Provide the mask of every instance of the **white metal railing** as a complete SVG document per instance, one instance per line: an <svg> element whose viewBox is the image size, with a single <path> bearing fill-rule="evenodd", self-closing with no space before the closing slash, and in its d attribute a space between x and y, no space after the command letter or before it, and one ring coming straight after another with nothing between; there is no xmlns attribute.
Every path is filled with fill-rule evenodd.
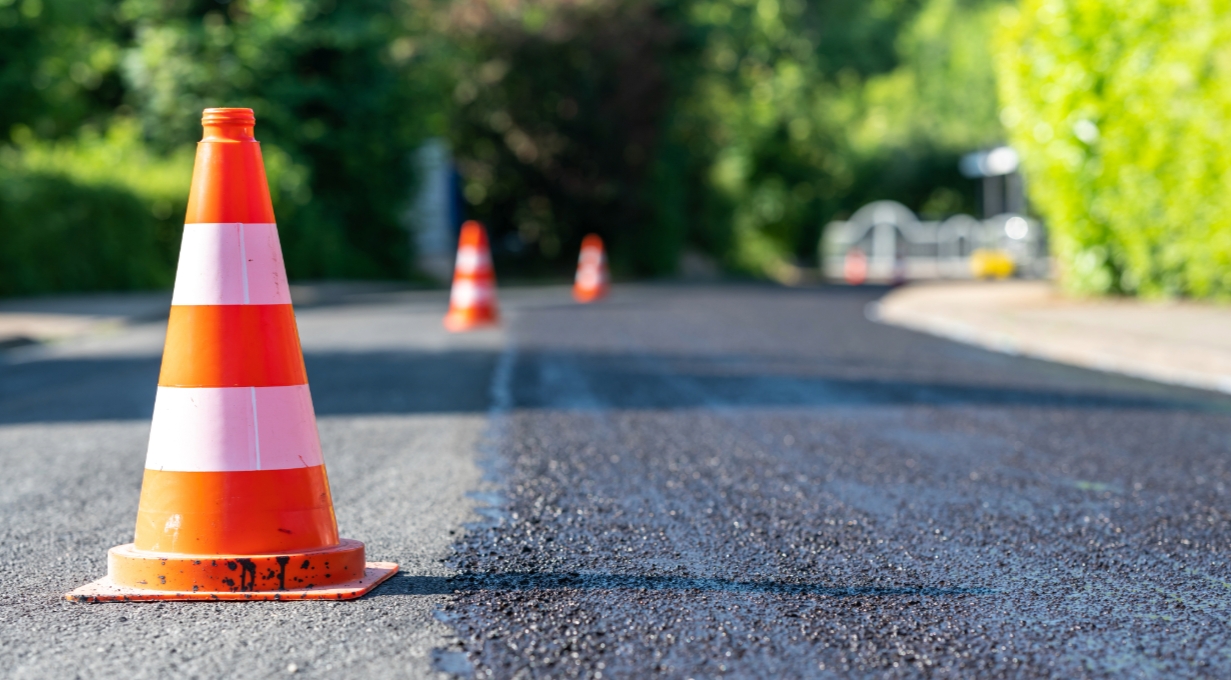
<svg viewBox="0 0 1231 680"><path fill-rule="evenodd" d="M1012 259L1020 276L1042 277L1047 275L1049 264L1046 251L1046 240L1041 223L1023 215L1006 213L982 220L961 213L940 221L920 221L905 205L892 201L877 201L864 206L854 213L849 220L831 222L825 227L818 254L825 277L843 279L849 256L857 251L866 259L866 277L868 281L890 281L899 279L968 278L972 276L970 257L978 249L999 250Z"/></svg>

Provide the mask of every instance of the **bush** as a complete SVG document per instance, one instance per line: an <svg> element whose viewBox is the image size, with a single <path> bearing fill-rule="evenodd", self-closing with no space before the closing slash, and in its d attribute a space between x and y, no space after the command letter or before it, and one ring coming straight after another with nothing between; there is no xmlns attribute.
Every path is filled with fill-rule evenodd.
<svg viewBox="0 0 1231 680"><path fill-rule="evenodd" d="M1223 0L1201 3L1178 0L1024 0L1018 11L1006 11L997 39L997 67L1004 106L1001 114L1015 146L1023 152L1031 202L1047 220L1063 283L1074 292L1231 298L1231 84L1231 4Z"/></svg>
<svg viewBox="0 0 1231 680"><path fill-rule="evenodd" d="M257 137L267 147L280 148L303 182L292 189L299 200L274 203L280 224L284 227L288 275L294 278L314 277L407 278L410 274L410 239L402 218L414 189L411 157L417 145L444 126L448 92L435 64L449 53L428 26L435 10L432 0L393 2L386 0L255 0L248 2L163 2L159 0L128 0L120 9L133 33L122 67L128 98L154 148L169 149L200 138L200 111L214 106L253 107L257 117Z"/></svg>
<svg viewBox="0 0 1231 680"><path fill-rule="evenodd" d="M193 166L194 144L183 145L164 154L153 153L139 134L139 126L131 119L117 119L104 134L88 126L77 137L53 142L37 140L28 129L17 127L14 145L0 147L0 265L0 295L73 291L169 288L173 282ZM310 195L306 168L295 163L277 145L261 144L288 269L310 270L316 263L348 257L350 251L335 230L314 229L316 223L301 218L300 211Z"/></svg>
<svg viewBox="0 0 1231 680"><path fill-rule="evenodd" d="M115 187L80 185L62 176L37 173L16 173L0 168L0 239L6 244L0 251L0 296L65 291L138 289L166 287L172 283L173 259L160 245L159 224L142 201L131 193Z"/></svg>
<svg viewBox="0 0 1231 680"><path fill-rule="evenodd" d="M0 247L0 295L32 294L65 291L144 289L168 287L172 284L192 164L190 150L184 150L166 159L150 155L138 139L135 125L120 123L104 136L88 130L77 139L52 143L35 141L28 131L17 131L17 145L0 149Z"/></svg>
<svg viewBox="0 0 1231 680"><path fill-rule="evenodd" d="M158 215L148 229L135 224L121 237L132 240L155 239L154 250L133 249L142 257L163 251L168 239L177 241L188 182L165 194L147 188L160 181L160 174L136 170L140 177L107 178L107 170L130 175L125 165L138 159L184 179L191 171L191 144L200 138L200 111L210 106L249 106L255 109L289 273L294 278L337 277L403 278L409 276L410 240L402 218L415 188L410 156L423 138L443 132L449 105L439 63L452 54L429 26L439 13L439 0L355 0L257 0L210 2L43 0L13 3L0 2L0 142L19 142L8 155L5 176L20 185L5 193L5 230L27 230L18 216L39 216L33 201L64 198L78 186L82 197L76 213L60 205L47 205L62 221L99 212L118 215L140 203ZM115 277L24 278L20 291L156 285L160 277L117 272ZM89 177L93 151L79 128L110 129L118 121L133 137L99 144L131 155ZM85 235L97 226L85 222L70 228ZM81 269L100 272L108 265L101 260ZM24 257L6 244L5 259ZM74 257L84 260L94 253L80 250ZM135 268L152 273L160 267L141 265ZM103 209L118 200L128 208Z"/></svg>

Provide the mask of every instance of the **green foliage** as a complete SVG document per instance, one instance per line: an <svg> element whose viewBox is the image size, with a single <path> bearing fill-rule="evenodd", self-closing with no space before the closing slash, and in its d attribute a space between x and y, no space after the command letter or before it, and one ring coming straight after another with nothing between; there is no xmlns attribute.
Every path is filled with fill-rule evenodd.
<svg viewBox="0 0 1231 680"><path fill-rule="evenodd" d="M1023 151L1032 201L1048 221L1054 252L1061 265L1063 283L1076 292L1231 298L1231 84L1231 3L1169 0L1023 0L1019 11L1007 11L998 38L998 69L1004 106L1001 114L1015 145Z"/></svg>
<svg viewBox="0 0 1231 680"><path fill-rule="evenodd" d="M286 187L292 200L274 205L285 234L287 271L293 277L406 277L409 273L408 235L400 220L413 184L409 154L435 127L443 126L443 85L430 62L415 55L431 44L425 20L431 5L380 0L250 0L222 5L211 1L125 0L119 11L134 29L134 40L123 61L127 85L147 135L164 150L199 137L199 111L210 106L249 106L257 112L257 138L287 154L302 185Z"/></svg>
<svg viewBox="0 0 1231 680"><path fill-rule="evenodd" d="M75 250L63 269L93 274L38 276L0 271L0 289L25 291L166 285L202 108L245 105L255 109L291 277L404 277L411 256L403 219L414 184L410 156L427 136L448 133L454 141L470 215L488 222L503 270L552 276L571 271L580 239L591 231L605 236L621 274L670 274L686 249L705 251L733 270L788 280L813 256L821 225L874 199L895 198L923 212L969 210L971 184L955 175L957 154L1000 139L986 38L1002 0L383 0L0 0L0 138L7 188L0 190L0 230L15 235L3 256L37 272L52 243L31 217L45 215L61 231L125 244L134 261L117 263L104 247ZM104 227L92 224L96 214L117 216Z"/></svg>
<svg viewBox="0 0 1231 680"><path fill-rule="evenodd" d="M476 31L460 38L472 50L479 67L460 71L455 95L460 111L454 130L455 145L473 214L486 222L500 245L523 257L517 263L525 273L542 274L571 267L583 235L594 231L605 237L618 268L655 271L655 251L633 247L639 240L651 235L646 188L668 91L668 81L663 66L670 43L669 28L648 3L606 4L576 8L567 5L532 22L525 13L490 17Z"/></svg>
<svg viewBox="0 0 1231 680"><path fill-rule="evenodd" d="M614 246L613 265L629 273L660 274L672 272L684 247L700 248L736 270L788 279L794 275L790 262L812 257L822 223L878 198L895 198L921 210L955 211L972 207L972 184L957 175L958 154L1000 140L988 38L999 2L993 0L865 1L810 3L799 0L593 0L581 3L541 1L533 23L517 4L475 1L479 17L453 33L481 66L460 74L455 94L462 112L455 132L469 200L502 240L527 245L520 258L543 269L567 270L581 236L595 230Z"/></svg>
<svg viewBox="0 0 1231 680"><path fill-rule="evenodd" d="M863 89L860 128L856 135L856 145L868 153L878 147L907 147L913 144L926 144L940 150L961 153L1003 140L1003 132L998 117L996 82L992 61L991 37L1001 11L1008 5L1003 2L977 2L969 0L929 0L899 35L897 42L900 65L890 72L870 78Z"/></svg>
<svg viewBox="0 0 1231 680"><path fill-rule="evenodd" d="M758 275L789 276L783 260L811 251L823 219L837 208L836 200L848 194L857 172L849 137L842 128L840 74L857 81L893 66L892 38L907 12L901 4L886 3L880 12L870 12L866 3L838 2L825 4L766 0L753 3L696 2L688 8L687 19L702 38L700 59L680 66L682 92L668 137L696 151L692 202L706 219L689 226L705 235L693 240L730 245L717 253L730 268ZM848 30L833 30L838 23Z"/></svg>
<svg viewBox="0 0 1231 680"><path fill-rule="evenodd" d="M290 277L408 277L409 239L402 220L414 184L410 154L425 137L444 130L448 107L442 62L452 53L428 24L439 15L433 0L334 2L330 0L131 0L97 3L80 0L0 0L0 138L15 143L6 175L21 188L6 193L0 212L0 231L25 233L29 215L56 215L65 230L90 231L93 210L128 216L137 201L145 215L121 239L142 262L107 276L22 277L24 283L0 285L22 291L163 285L167 231L149 223L149 214L163 215L168 200L176 206L172 222L182 221L187 181L171 197L141 186L141 181L159 181L160 175L126 168L139 154L179 175L191 172L191 147L200 136L200 112L209 106L247 106L255 108ZM104 148L127 154L114 169L127 179L90 177L92 157ZM82 250L62 255L83 261L63 265L74 271L101 272L114 264L103 251ZM47 251L34 248L41 236L6 243L6 256L42 267ZM43 149L87 163L83 170L59 162L50 171L34 165ZM95 130L123 129L116 138L76 134L83 124ZM74 186L82 191L79 201L70 197ZM58 140L49 147L33 140Z"/></svg>
<svg viewBox="0 0 1231 680"><path fill-rule="evenodd" d="M0 0L0 103L0 139L5 138L16 125L28 127L41 137L55 137L73 134L78 126L86 122L101 123L122 103L122 88L117 69L122 55L120 41L124 31L114 15L115 3L80 0Z"/></svg>
<svg viewBox="0 0 1231 680"><path fill-rule="evenodd" d="M181 152L167 159L152 156L142 144L132 123L115 125L105 136L88 129L76 139L55 143L37 142L27 130L17 129L16 145L0 151L0 259L0 295L27 294L59 291L169 287L172 282L191 170L191 156Z"/></svg>

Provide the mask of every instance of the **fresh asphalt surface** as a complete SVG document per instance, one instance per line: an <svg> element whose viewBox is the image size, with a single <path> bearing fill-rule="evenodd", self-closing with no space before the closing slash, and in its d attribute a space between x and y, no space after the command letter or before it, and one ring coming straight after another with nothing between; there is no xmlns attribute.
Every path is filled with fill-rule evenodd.
<svg viewBox="0 0 1231 680"><path fill-rule="evenodd" d="M785 290L766 286L638 286L618 289L608 302L579 308L559 289L505 291L505 331L450 337L438 331L443 296L391 295L299 310L300 327L342 534L367 541L371 558L399 561L404 573L363 600L348 603L78 604L59 601L61 593L104 573L106 547L130 540L163 330L156 324L60 347L14 350L0 359L0 509L0 674L16 677L267 677L289 673L320 677L869 677L923 675L959 677L1230 677L1231 398L1001 355L867 322L862 311L879 291L854 289Z"/></svg>
<svg viewBox="0 0 1231 680"><path fill-rule="evenodd" d="M496 331L450 338L440 326L443 296L412 294L331 307L299 308L297 317L341 534L365 541L369 560L400 562L403 572L364 600L343 603L321 602L83 604L64 602L63 593L106 573L106 549L131 542L166 323L143 325L118 334L49 348L24 348L0 355L0 516L0 678L243 678L296 677L445 677L433 670L433 651L449 641L449 630L433 616L447 596L422 584L451 573L444 563L461 525L475 518L472 494L486 488L476 458L486 426L492 372L501 352L502 334Z"/></svg>

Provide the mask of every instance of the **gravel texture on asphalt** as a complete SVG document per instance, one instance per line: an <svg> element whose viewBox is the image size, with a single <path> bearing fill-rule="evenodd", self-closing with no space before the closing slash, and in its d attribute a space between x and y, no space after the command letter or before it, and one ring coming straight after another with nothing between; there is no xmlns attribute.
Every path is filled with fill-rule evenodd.
<svg viewBox="0 0 1231 680"><path fill-rule="evenodd" d="M460 573L435 587L453 594L440 617L456 630L458 640L437 655L437 667L477 677L702 678L943 676L954 677L1229 677L1231 421L1226 397L987 352L866 321L863 309L880 291L865 289L785 290L759 286L685 287L619 287L611 300L592 306L542 306L522 310L512 327L513 357L496 384L495 446L487 465L501 484L487 500L487 517L457 542L451 563Z"/></svg>
<svg viewBox="0 0 1231 680"><path fill-rule="evenodd" d="M574 306L562 289L501 291L510 318L507 332L449 336L439 329L443 295L384 295L360 303L299 309L299 322L341 532L367 542L370 559L398 561L404 572L364 599L346 603L76 604L61 594L104 573L106 549L131 539L164 328L148 324L50 347L26 347L0 355L0 673L4 677L602 677L613 678L971 676L1231 677L1231 644L1228 640L1231 398L981 351L865 321L863 307L881 292L873 289L788 290L750 286L619 286L610 301Z"/></svg>
<svg viewBox="0 0 1231 680"><path fill-rule="evenodd" d="M362 600L345 602L126 603L89 605L63 601L64 592L106 574L106 549L132 540L165 324L150 324L57 346L21 348L0 356L0 517L0 678L96 678L445 677L434 667L433 650L448 643L451 631L433 616L449 595L437 583L453 573L442 563L463 523L477 519L470 493L484 488L474 456L486 426L491 372L503 342L498 332L449 337L441 328L443 294L391 296L384 302L298 310L298 319L341 534L366 542L368 559L400 562L403 572Z"/></svg>

